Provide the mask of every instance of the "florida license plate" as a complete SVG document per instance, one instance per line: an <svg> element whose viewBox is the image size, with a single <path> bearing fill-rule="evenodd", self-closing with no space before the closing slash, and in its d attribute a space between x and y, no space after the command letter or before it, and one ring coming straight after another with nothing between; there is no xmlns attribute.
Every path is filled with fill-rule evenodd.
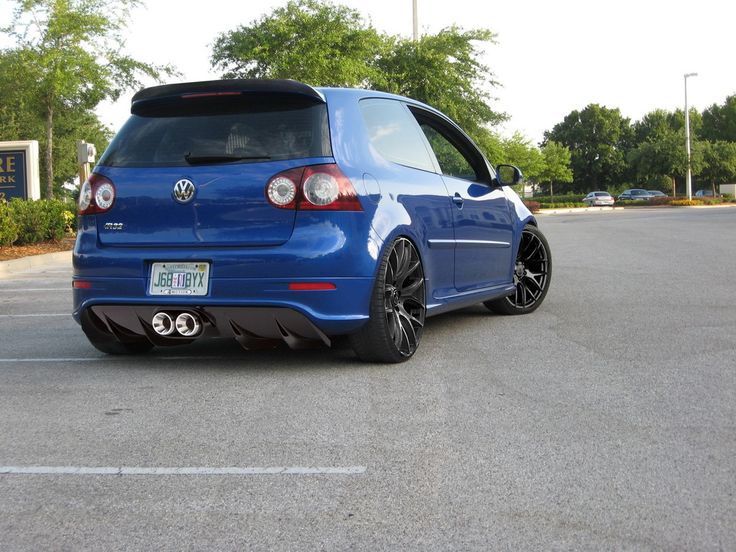
<svg viewBox="0 0 736 552"><path fill-rule="evenodd" d="M152 263L149 295L171 295L202 296L208 293L209 263L175 263Z"/></svg>

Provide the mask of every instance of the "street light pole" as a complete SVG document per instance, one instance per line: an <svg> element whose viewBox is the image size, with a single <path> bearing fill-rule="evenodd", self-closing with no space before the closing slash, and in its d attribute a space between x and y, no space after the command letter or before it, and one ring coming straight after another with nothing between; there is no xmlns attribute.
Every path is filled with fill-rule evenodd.
<svg viewBox="0 0 736 552"><path fill-rule="evenodd" d="M688 200L692 199L691 168L691 155L690 136L689 113L687 97L687 78L697 76L697 73L688 73L684 75L685 101L685 121L686 143L687 162L686 185L686 191Z"/></svg>
<svg viewBox="0 0 736 552"><path fill-rule="evenodd" d="M413 39L415 42L418 41L419 36L418 33L418 21L417 4L418 0L413 0Z"/></svg>

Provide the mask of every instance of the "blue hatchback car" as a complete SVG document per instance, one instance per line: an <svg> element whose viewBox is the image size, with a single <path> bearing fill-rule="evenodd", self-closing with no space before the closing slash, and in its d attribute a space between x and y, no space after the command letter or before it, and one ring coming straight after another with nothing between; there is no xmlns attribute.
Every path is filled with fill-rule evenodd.
<svg viewBox="0 0 736 552"><path fill-rule="evenodd" d="M521 179L519 170L507 164L494 169L465 133L443 113L408 98L367 90L316 88L289 80L224 80L156 86L139 91L133 98L130 116L80 190L78 235L74 253L74 316L94 347L109 354L143 353L155 346L179 345L209 336L232 337L247 349L275 346L283 342L295 348L331 343L336 336L347 335L358 357L369 362L401 362L418 350L426 317L481 302L494 312L520 315L535 310L545 298L551 278L551 251L533 216L510 187Z"/></svg>

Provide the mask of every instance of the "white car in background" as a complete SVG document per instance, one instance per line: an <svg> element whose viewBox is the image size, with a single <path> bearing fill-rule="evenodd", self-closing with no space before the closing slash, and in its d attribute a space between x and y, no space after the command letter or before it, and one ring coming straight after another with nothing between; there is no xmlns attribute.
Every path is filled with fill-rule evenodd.
<svg viewBox="0 0 736 552"><path fill-rule="evenodd" d="M609 193L605 191L595 191L589 193L582 201L589 206L610 206L614 205L615 201L613 197Z"/></svg>

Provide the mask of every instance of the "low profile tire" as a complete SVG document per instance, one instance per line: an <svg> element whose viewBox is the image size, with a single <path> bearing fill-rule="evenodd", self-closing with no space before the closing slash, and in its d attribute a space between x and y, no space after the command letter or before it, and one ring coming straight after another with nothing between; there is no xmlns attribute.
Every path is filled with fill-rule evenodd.
<svg viewBox="0 0 736 552"><path fill-rule="evenodd" d="M128 355L145 353L151 350L154 346L146 339L133 339L124 342L119 340L112 334L108 331L103 322L87 309L81 314L81 325L82 329L90 343L97 349L104 353L114 355Z"/></svg>
<svg viewBox="0 0 736 552"><path fill-rule="evenodd" d="M398 238L386 252L383 257L377 274L371 301L369 321L357 332L349 336L351 346L361 360L369 362L396 363L406 361L414 354L420 342L426 314L425 287L423 269L419 255L412 242L405 238Z"/></svg>
<svg viewBox="0 0 736 552"><path fill-rule="evenodd" d="M541 304L546 296L551 279L552 263L549 245L545 237L535 226L527 225L523 230L519 249L515 263L513 280L516 287L515 292L510 296L485 302L484 305L490 310L499 314L514 315L527 314L537 309Z"/></svg>

